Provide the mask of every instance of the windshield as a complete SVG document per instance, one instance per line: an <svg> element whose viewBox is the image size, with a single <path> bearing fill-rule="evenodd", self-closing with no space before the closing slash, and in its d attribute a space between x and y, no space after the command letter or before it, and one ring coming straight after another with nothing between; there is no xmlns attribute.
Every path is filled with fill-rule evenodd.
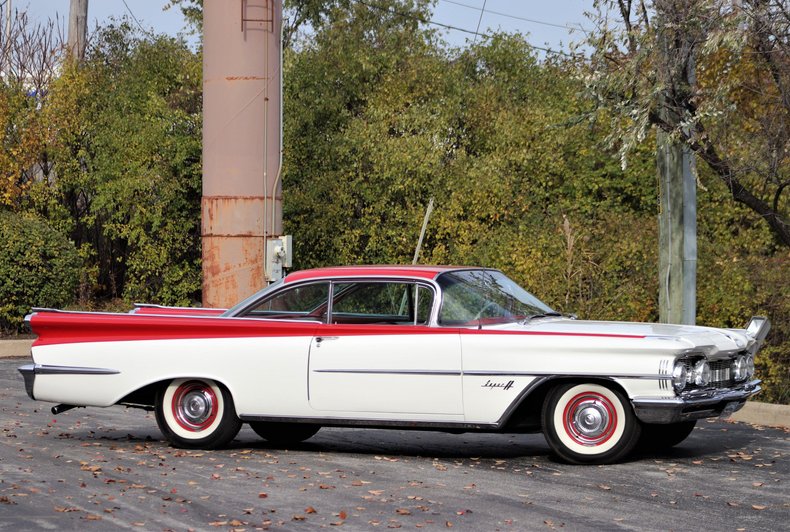
<svg viewBox="0 0 790 532"><path fill-rule="evenodd" d="M442 290L442 302L438 317L439 325L463 325L519 321L539 316L560 315L499 271L491 270L468 270L444 273L436 279Z"/></svg>

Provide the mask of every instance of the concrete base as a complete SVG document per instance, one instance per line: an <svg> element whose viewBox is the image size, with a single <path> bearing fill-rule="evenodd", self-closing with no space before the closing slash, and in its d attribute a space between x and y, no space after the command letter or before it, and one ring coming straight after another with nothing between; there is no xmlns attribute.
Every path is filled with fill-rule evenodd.
<svg viewBox="0 0 790 532"><path fill-rule="evenodd" d="M790 406L764 403L753 401L748 401L741 410L733 414L730 419L734 421L766 426L782 427L790 430Z"/></svg>
<svg viewBox="0 0 790 532"><path fill-rule="evenodd" d="M0 340L0 358L9 357L30 356L30 351L33 340L31 339L26 339L16 340L10 339L12 340Z"/></svg>

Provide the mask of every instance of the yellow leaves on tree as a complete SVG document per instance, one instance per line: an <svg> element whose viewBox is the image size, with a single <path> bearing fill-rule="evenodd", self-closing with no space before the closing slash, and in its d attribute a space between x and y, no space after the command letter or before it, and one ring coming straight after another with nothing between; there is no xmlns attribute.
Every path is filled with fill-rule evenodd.
<svg viewBox="0 0 790 532"><path fill-rule="evenodd" d="M0 206L12 206L17 205L30 184L41 172L38 164L44 143L42 137L37 95L27 95L23 86L5 85L0 87L0 127L3 133L2 142L0 146Z"/></svg>

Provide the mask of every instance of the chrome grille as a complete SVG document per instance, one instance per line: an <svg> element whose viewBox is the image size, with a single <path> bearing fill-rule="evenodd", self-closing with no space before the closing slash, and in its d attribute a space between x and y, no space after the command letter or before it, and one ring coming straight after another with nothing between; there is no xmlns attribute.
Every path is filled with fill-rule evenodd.
<svg viewBox="0 0 790 532"><path fill-rule="evenodd" d="M710 389L715 389L728 388L735 385L734 374L734 370L735 356L729 359L709 361L711 373L711 382L706 386L698 386L692 383L687 383L686 390L701 389L699 388ZM683 363L689 373L693 370L694 364L702 358L700 357L695 357L683 360Z"/></svg>
<svg viewBox="0 0 790 532"><path fill-rule="evenodd" d="M711 381L710 386L717 388L724 388L732 386L734 383L734 379L732 378L734 361L733 359L729 360L710 361L711 375Z"/></svg>

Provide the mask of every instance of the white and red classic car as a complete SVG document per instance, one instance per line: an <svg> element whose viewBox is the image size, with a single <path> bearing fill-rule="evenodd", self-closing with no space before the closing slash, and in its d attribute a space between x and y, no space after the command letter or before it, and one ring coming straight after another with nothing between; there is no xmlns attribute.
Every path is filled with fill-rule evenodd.
<svg viewBox="0 0 790 532"><path fill-rule="evenodd" d="M38 338L32 346L33 363L19 368L32 399L60 403L51 410L56 414L77 406L130 405L154 410L160 430L173 445L190 448L216 448L228 444L246 422L264 439L279 443L299 442L314 435L322 426L357 426L466 432L542 432L556 456L573 463L609 463L622 458L641 441L655 448L673 446L688 437L697 419L729 415L760 390L759 381L753 380L754 358L770 326L766 318L754 318L744 330L658 324L581 321L558 314L497 270L462 267L404 266L358 266L298 271L227 310L139 306L129 314L89 313L36 309L26 320Z"/></svg>

